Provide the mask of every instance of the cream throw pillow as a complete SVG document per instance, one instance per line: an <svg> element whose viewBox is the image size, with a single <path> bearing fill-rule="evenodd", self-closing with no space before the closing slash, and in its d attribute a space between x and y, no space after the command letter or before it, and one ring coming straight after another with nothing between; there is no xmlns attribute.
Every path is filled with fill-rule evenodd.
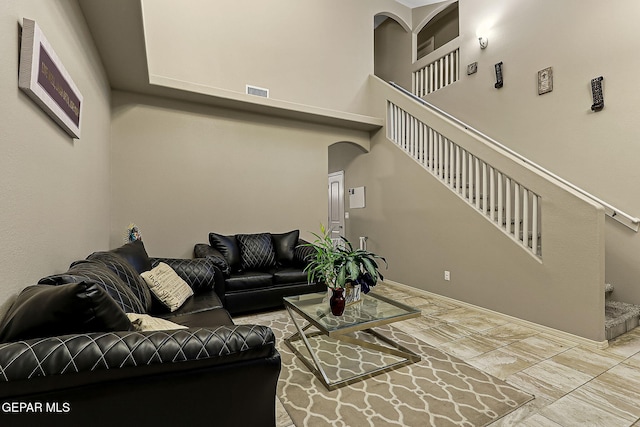
<svg viewBox="0 0 640 427"><path fill-rule="evenodd" d="M146 314L130 313L126 313L133 326L136 331L156 331L165 330L188 329L186 326L180 325L164 319L156 318Z"/></svg>
<svg viewBox="0 0 640 427"><path fill-rule="evenodd" d="M161 262L152 270L141 273L141 275L149 287L152 293L172 312L179 308L189 297L193 295L193 291L189 285L181 278L177 274L169 265Z"/></svg>

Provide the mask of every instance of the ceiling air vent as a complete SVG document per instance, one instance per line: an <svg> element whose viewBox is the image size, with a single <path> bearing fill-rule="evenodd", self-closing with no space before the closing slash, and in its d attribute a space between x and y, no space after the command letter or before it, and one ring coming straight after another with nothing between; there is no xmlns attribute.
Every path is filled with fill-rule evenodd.
<svg viewBox="0 0 640 427"><path fill-rule="evenodd" d="M269 96L269 90L267 89L249 85L246 85L246 93L250 95L253 95L268 98Z"/></svg>

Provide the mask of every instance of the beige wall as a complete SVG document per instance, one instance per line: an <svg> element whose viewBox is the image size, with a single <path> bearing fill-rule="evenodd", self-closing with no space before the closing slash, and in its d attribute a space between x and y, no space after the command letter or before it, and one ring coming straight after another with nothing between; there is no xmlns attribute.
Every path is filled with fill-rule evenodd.
<svg viewBox="0 0 640 427"><path fill-rule="evenodd" d="M270 98L336 110L359 113L366 109L366 96L364 92L368 75L374 73L373 34L374 16L381 11L410 21L410 9L393 0L344 1L340 0L304 1L292 0L213 2L206 0L191 0L179 4L171 0L155 0L142 2L146 39L146 46L150 75L198 84L205 93L207 88L215 88L244 93L246 84L270 89Z"/></svg>
<svg viewBox="0 0 640 427"><path fill-rule="evenodd" d="M110 92L102 66L76 1L4 0L1 7L0 20L0 100L0 145L2 153L0 157L0 268L2 279L0 286L0 307L6 305L18 291L48 274L65 271L71 262L95 250L108 247L109 213L109 133L110 115L109 102ZM25 17L36 21L60 58L84 97L81 122L82 140L73 140L18 88L18 25Z"/></svg>
<svg viewBox="0 0 640 427"><path fill-rule="evenodd" d="M640 57L636 55L638 34L637 18L640 14L640 1L622 0L609 4L605 13L599 0L523 0L512 2L497 0L460 0L460 50L463 70L469 62L478 61L478 73L471 76L462 73L460 82L428 96L428 100L564 178L632 215L640 216L640 199L635 188L640 179L640 169L637 165L640 154L640 131L637 125L640 91L635 72L640 66ZM606 235L606 280L615 285L613 299L640 304L640 235L611 220L607 220ZM590 79L604 75L604 110L594 114L590 109L591 103ZM537 91L537 71L553 66L554 92L538 96ZM489 26L489 47L481 51L475 35L477 27ZM504 87L498 91L494 87L495 77L493 64L504 61Z"/></svg>
<svg viewBox="0 0 640 427"><path fill-rule="evenodd" d="M327 160L328 146L341 140L369 144L369 133L344 130L270 118L187 103L118 92L113 93L112 184L113 188L111 232L111 246L119 245L128 223L134 222L140 227L148 252L154 256L191 257L194 243L206 242L210 231L226 234L261 232L283 232L300 228L302 236L310 237L309 232L318 232L320 222L326 223L327 201Z"/></svg>

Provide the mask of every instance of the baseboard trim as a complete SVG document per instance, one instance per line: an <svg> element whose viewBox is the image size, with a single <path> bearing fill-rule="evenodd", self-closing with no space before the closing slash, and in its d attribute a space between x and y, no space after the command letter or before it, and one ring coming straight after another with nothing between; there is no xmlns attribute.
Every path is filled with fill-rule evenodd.
<svg viewBox="0 0 640 427"><path fill-rule="evenodd" d="M579 345L598 350L606 349L609 345L608 341L595 341L566 332L508 315L469 303L410 286L399 282L385 279L385 282L396 286L409 288L413 291L423 294L427 296L456 304L465 307L471 308L489 314L507 319L511 322L517 323L535 330L555 336L562 339L575 342Z"/></svg>

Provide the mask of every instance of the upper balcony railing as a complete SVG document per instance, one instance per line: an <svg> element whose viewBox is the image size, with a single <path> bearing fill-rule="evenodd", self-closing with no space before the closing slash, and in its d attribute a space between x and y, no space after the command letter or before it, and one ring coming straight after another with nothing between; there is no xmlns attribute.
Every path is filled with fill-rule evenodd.
<svg viewBox="0 0 640 427"><path fill-rule="evenodd" d="M451 51L413 72L413 94L421 98L426 95L449 85L459 80L459 65L460 61L459 54L459 47Z"/></svg>

